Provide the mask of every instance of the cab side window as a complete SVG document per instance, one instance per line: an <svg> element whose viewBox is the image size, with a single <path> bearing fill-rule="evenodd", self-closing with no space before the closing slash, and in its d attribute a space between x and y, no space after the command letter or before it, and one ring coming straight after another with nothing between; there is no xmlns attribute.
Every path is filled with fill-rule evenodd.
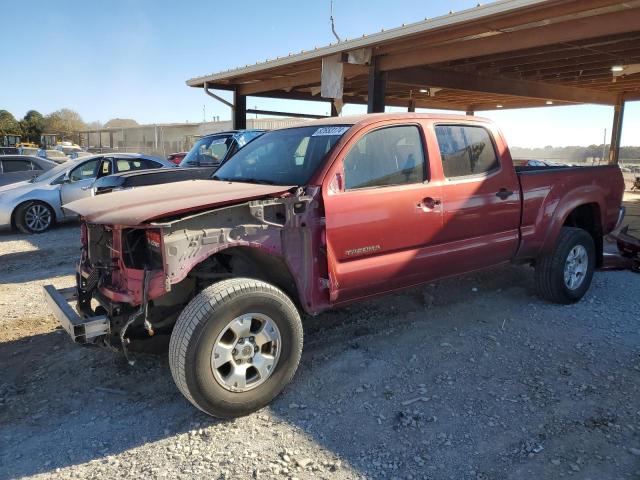
<svg viewBox="0 0 640 480"><path fill-rule="evenodd" d="M418 127L413 125L387 127L372 131L364 135L351 149L343 161L346 190L418 183L425 181L426 177L425 158L423 147L422 138Z"/></svg>
<svg viewBox="0 0 640 480"><path fill-rule="evenodd" d="M489 132L484 127L451 125L436 125L435 130L443 165L444 177L452 178L486 174L499 168L500 164Z"/></svg>

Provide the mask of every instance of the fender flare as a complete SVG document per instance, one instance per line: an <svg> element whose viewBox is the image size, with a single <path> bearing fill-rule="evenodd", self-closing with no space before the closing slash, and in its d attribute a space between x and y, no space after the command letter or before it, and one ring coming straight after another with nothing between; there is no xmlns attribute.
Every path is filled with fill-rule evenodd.
<svg viewBox="0 0 640 480"><path fill-rule="evenodd" d="M551 251L555 245L557 237L568 216L577 208L583 205L592 204L597 204L601 215L595 222L602 228L604 227L603 223L602 213L605 209L606 204L602 190L598 187L591 185L585 185L572 190L557 199L558 204L552 214L550 223L545 227L546 233L541 249L541 252Z"/></svg>

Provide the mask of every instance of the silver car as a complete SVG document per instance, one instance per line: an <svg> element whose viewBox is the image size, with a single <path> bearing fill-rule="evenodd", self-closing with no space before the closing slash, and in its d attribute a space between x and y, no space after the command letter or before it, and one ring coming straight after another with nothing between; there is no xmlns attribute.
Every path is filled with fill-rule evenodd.
<svg viewBox="0 0 640 480"><path fill-rule="evenodd" d="M52 161L33 156L23 155L4 155L0 157L0 186L14 183L30 179L56 167L56 163Z"/></svg>
<svg viewBox="0 0 640 480"><path fill-rule="evenodd" d="M0 187L0 229L8 229L15 227L25 233L43 233L55 223L75 219L76 215L63 208L64 204L92 195L92 186L96 178L120 172L153 168L177 168L173 163L160 158L138 154L111 153L91 156L69 161L57 166L30 180Z"/></svg>

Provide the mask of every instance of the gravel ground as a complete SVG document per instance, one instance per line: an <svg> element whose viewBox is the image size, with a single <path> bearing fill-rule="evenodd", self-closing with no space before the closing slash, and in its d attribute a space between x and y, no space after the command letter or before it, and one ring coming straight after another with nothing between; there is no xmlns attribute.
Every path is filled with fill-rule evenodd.
<svg viewBox="0 0 640 480"><path fill-rule="evenodd" d="M305 320L305 350L295 380L271 406L252 415L232 421L219 421L203 415L184 400L172 383L166 356L138 354L135 367L127 366L119 353L75 346L45 310L40 286L50 281L59 287L73 285L72 265L78 252L77 226L65 226L40 236L0 234L0 478L305 478L500 479L639 479L640 471L640 276L631 272L597 272L591 289L579 305L555 306L535 297L531 268L510 266L370 301Z"/></svg>

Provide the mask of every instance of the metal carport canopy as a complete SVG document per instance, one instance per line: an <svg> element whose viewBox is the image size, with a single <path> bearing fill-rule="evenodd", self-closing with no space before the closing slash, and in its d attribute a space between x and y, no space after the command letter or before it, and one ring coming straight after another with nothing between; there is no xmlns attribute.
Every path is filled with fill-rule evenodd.
<svg viewBox="0 0 640 480"><path fill-rule="evenodd" d="M447 109L468 111L592 103L615 106L610 162L616 163L625 101L640 100L640 1L584 0L503 0L486 5L315 49L188 80L186 85L199 88L218 99L211 89L234 91L233 115L236 128L243 128L246 122L246 96L288 99L333 101L320 95L323 58L332 57L343 64L343 103L367 104L369 113L383 111L385 105L394 106ZM364 63L353 63L354 52L369 60Z"/></svg>

